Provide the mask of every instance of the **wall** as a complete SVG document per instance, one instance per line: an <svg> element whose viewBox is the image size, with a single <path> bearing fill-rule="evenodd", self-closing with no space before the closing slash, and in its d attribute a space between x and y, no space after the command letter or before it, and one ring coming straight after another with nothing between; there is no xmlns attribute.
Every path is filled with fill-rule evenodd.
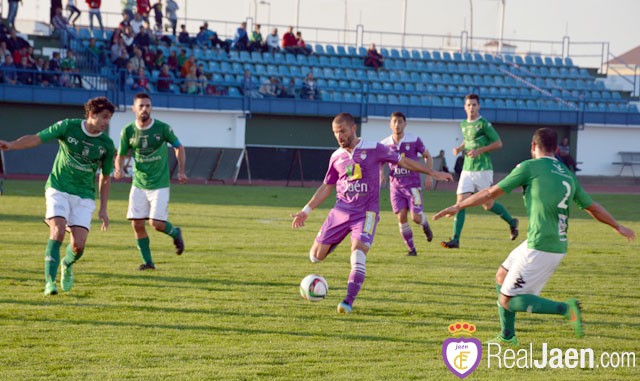
<svg viewBox="0 0 640 381"><path fill-rule="evenodd" d="M582 175L601 176L616 176L620 171L621 166L611 164L614 162L619 162L621 159L617 152L624 151L640 152L640 126L631 126L593 125L587 124L583 130L578 131L577 155L576 160L583 163L578 166L583 170L578 174ZM631 172L629 168L625 168L623 175L631 176ZM637 167L633 169L638 173Z"/></svg>
<svg viewBox="0 0 640 381"><path fill-rule="evenodd" d="M210 147L243 148L245 144L245 120L241 113L200 110L190 110L153 108L152 117L170 124L183 145L189 147ZM130 109L125 112L116 112L112 118L109 133L118 147L120 133L123 127L135 119L135 114Z"/></svg>

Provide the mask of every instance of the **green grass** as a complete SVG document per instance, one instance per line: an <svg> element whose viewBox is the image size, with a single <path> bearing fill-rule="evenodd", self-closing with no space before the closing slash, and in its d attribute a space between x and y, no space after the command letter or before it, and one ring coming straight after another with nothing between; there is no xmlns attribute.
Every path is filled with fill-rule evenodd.
<svg viewBox="0 0 640 381"><path fill-rule="evenodd" d="M333 201L329 200L311 216L305 229L292 231L289 215L304 205L314 189L271 187L209 186L172 186L171 221L183 228L187 248L184 256L175 256L170 238L157 232L149 233L157 269L154 273L135 271L140 261L129 224L125 219L128 184L114 184L109 207L111 228L102 233L96 220L83 259L75 265L75 286L71 292L43 298L43 253L49 230L42 222L44 210L43 181L5 181L5 195L0 197L1 274L0 283L0 380L114 380L135 379L158 380L318 380L454 380L440 357L449 324L463 319L477 325L477 338L484 341L498 333L494 273L516 243L508 240L508 226L494 215L475 207L467 216L461 250L444 250L437 244L451 235L451 219L433 222L434 242L428 244L414 224L419 257L408 258L384 191L380 225L368 259L367 279L350 316L338 316L335 308L344 296L349 268L348 245L343 244L321 264L310 264L307 253L318 229ZM640 358L640 300L638 242L629 244L609 228L592 220L587 214L574 208L571 222L569 254L541 295L559 300L577 296L583 303L588 335L582 340L575 339L568 324L557 316L518 314L518 336L523 345L584 348L612 352L634 352ZM638 369L488 369L485 358L475 372L466 379L589 380L638 378ZM640 232L640 203L637 195L595 195L620 221ZM305 302L298 295L298 282L310 272L325 275L331 289L326 300L318 303ZM435 192L426 194L429 215L451 203L455 197L452 192ZM519 193L500 199L527 229Z"/></svg>

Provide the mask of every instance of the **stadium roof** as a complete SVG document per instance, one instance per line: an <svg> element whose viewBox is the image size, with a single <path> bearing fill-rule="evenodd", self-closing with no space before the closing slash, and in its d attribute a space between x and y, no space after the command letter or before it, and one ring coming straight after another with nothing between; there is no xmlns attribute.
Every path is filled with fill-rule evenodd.
<svg viewBox="0 0 640 381"><path fill-rule="evenodd" d="M640 45L636 47L609 61L608 64L613 65L640 65Z"/></svg>

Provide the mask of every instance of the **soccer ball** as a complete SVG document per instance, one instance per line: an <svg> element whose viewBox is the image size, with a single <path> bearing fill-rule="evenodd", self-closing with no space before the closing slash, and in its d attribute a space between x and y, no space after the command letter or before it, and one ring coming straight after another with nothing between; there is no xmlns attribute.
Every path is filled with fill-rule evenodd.
<svg viewBox="0 0 640 381"><path fill-rule="evenodd" d="M303 298L309 301L315 302L323 300L326 296L329 289L328 284L324 277L314 274L310 274L303 279L300 285L300 293Z"/></svg>

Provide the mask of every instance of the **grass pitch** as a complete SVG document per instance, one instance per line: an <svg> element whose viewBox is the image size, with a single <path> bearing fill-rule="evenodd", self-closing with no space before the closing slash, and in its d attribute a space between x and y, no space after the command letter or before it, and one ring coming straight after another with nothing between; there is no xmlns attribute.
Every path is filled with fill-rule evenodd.
<svg viewBox="0 0 640 381"><path fill-rule="evenodd" d="M111 230L101 233L95 220L84 257L75 265L75 289L53 297L43 297L43 256L48 230L42 222L44 210L43 181L5 181L5 194L0 197L0 290L0 380L257 380L454 380L442 361L441 349L449 324L461 320L475 323L479 340L490 339L499 332L493 274L510 251L526 236L526 222L520 194L507 195L500 200L521 223L521 238L509 242L507 225L494 215L476 207L468 213L460 250L444 250L437 242L450 238L451 219L433 222L434 242L427 243L417 225L412 225L419 255L409 259L400 237L395 217L390 210L387 191L383 191L381 219L367 265L367 278L350 316L338 316L335 308L344 296L349 268L349 249L346 241L320 265L308 262L308 250L332 202L331 198L310 216L306 229L292 231L289 215L303 206L315 190L306 188L219 186L173 186L169 220L183 228L186 254L175 256L170 237L150 231L152 249L157 268L154 272L135 271L140 261L126 213L129 184L114 184L109 207ZM533 359L539 358L541 343L560 348L591 348L596 352L632 352L640 358L640 300L638 242L631 244L572 205L569 253L541 295L558 301L577 296L583 303L587 337L575 340L568 324L558 316L518 314L517 333L524 348L534 347ZM603 369L522 369L488 368L484 357L479 368L466 379L590 380L611 379L638 379L640 359L635 359L635 368ZM593 195L623 223L640 232L640 200L638 195ZM297 293L300 280L311 272L327 278L330 289L327 299L318 303L304 302ZM454 202L454 193L437 191L425 194L428 215Z"/></svg>

